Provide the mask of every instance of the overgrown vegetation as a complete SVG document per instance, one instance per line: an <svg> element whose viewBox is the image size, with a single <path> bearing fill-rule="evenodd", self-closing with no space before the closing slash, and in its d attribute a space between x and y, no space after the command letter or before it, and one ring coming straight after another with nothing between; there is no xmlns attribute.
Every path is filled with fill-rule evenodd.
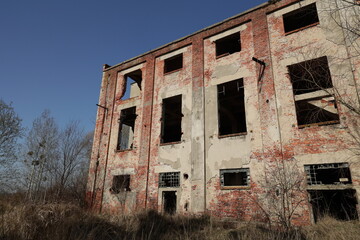
<svg viewBox="0 0 360 240"><path fill-rule="evenodd" d="M103 240L132 239L205 239L209 240L222 239L234 240L239 239L271 239L320 240L357 239L360 234L360 225L359 221L345 222L338 221L331 218L325 218L314 225L294 229L285 232L275 228L270 228L266 225L252 222L228 222L215 219L205 215L199 216L165 216L153 211L145 212L131 216L117 215L108 216L92 213L72 204L33 204L21 203L21 195L13 195L9 196L0 196L0 240L30 240L35 239L48 240Z"/></svg>

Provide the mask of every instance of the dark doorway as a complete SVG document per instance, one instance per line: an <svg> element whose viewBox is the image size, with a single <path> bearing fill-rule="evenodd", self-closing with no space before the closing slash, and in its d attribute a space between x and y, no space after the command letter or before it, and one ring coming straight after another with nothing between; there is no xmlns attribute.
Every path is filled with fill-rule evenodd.
<svg viewBox="0 0 360 240"><path fill-rule="evenodd" d="M164 212L171 215L175 214L176 210L176 191L163 191L163 206Z"/></svg>
<svg viewBox="0 0 360 240"><path fill-rule="evenodd" d="M340 220L358 220L358 215L356 207L357 203L356 195L356 191L353 189L346 189L342 190L313 190L309 191L311 199L311 203L313 208L314 219L316 223L320 219L325 216L330 216Z"/></svg>

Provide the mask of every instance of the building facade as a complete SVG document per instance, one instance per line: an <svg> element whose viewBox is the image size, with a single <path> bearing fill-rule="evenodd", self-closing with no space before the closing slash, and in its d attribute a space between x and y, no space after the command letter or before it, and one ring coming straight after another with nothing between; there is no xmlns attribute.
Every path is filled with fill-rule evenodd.
<svg viewBox="0 0 360 240"><path fill-rule="evenodd" d="M98 112L87 189L87 201L94 210L116 214L128 214L147 209L152 209L171 214L209 213L214 216L250 220L265 220L273 217L280 208L287 209L294 224L306 224L315 221L324 214L329 214L341 219L357 219L358 199L360 191L360 175L359 156L356 151L360 147L357 135L360 69L360 58L356 55L360 41L344 26L355 20L348 15L360 7L341 8L343 1L317 0L282 0L270 1L231 18L144 54L114 66L104 65Z"/></svg>

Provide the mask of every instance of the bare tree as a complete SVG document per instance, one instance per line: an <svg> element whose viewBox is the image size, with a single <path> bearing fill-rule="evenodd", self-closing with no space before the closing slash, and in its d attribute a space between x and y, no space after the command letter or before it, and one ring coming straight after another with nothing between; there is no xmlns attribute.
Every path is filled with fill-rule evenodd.
<svg viewBox="0 0 360 240"><path fill-rule="evenodd" d="M59 144L59 130L54 118L50 114L50 110L45 110L39 117L34 120L33 125L27 136L26 141L25 152L26 164L28 168L26 185L28 189L28 197L31 199L40 198L40 192L45 192L42 190L50 186L55 182L54 171L53 167L59 156L58 148Z"/></svg>
<svg viewBox="0 0 360 240"><path fill-rule="evenodd" d="M12 106L6 103L0 99L0 192L12 189L13 183L12 181L16 175L14 173L15 169L13 167L17 159L16 154L17 139L21 136L23 130L21 126L21 120L14 110Z"/></svg>
<svg viewBox="0 0 360 240"><path fill-rule="evenodd" d="M61 195L65 188L69 187L71 183L77 182L78 178L82 177L84 165L88 162L88 158L89 148L91 148L91 143L92 139L91 135L85 134L83 130L79 127L79 123L75 121L71 121L59 135L59 153L60 153L58 161L55 163L54 170L56 174L58 190L58 194Z"/></svg>

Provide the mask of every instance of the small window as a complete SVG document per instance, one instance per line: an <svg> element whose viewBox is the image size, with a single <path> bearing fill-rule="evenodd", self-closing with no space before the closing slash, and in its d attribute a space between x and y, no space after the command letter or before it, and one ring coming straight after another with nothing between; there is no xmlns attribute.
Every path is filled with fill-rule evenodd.
<svg viewBox="0 0 360 240"><path fill-rule="evenodd" d="M219 136L224 136L232 134L247 133L246 122L245 110L244 95L244 90L243 79L239 79L222 84L218 85L218 107L219 129Z"/></svg>
<svg viewBox="0 0 360 240"><path fill-rule="evenodd" d="M183 115L181 111L182 105L182 95L178 95L173 97L163 99L162 108L162 115L163 113L162 120L162 137L161 139L162 143L166 143L177 142L181 141L182 130L181 129L181 123Z"/></svg>
<svg viewBox="0 0 360 240"><path fill-rule="evenodd" d="M169 73L178 70L182 69L183 65L183 54L180 54L175 56L164 60L164 73Z"/></svg>
<svg viewBox="0 0 360 240"><path fill-rule="evenodd" d="M250 178L249 172L249 168L239 168L237 169L221 169L220 172L220 176L221 186L224 187L234 187L249 186Z"/></svg>
<svg viewBox="0 0 360 240"><path fill-rule="evenodd" d="M283 15L284 28L285 32L286 33L290 33L296 30L303 29L303 28L317 24L319 21L317 12L316 5L315 3L309 5L293 11Z"/></svg>
<svg viewBox="0 0 360 240"><path fill-rule="evenodd" d="M164 173L160 173L159 176L159 187L179 187L180 185L180 172L166 172Z"/></svg>
<svg viewBox="0 0 360 240"><path fill-rule="evenodd" d="M136 107L132 107L125 109L121 110L121 112L119 122L119 128L118 139L117 150L123 150L132 149L133 147L133 141L135 122L137 116L136 113Z"/></svg>
<svg viewBox="0 0 360 240"><path fill-rule="evenodd" d="M117 176L113 176L113 181L111 191L113 193L117 193L115 194L122 192L126 192L131 191L130 186L130 175L115 175Z"/></svg>
<svg viewBox="0 0 360 240"><path fill-rule="evenodd" d="M239 32L233 34L220 39L215 42L216 48L216 57L219 57L228 55L232 54L236 52L240 52L241 51L240 34Z"/></svg>
<svg viewBox="0 0 360 240"><path fill-rule="evenodd" d="M126 88L123 97L120 99L125 100L131 98L136 97L140 95L142 79L142 72L140 69L129 73L124 76L126 85Z"/></svg>
<svg viewBox="0 0 360 240"><path fill-rule="evenodd" d="M332 163L328 164L322 164L306 165L304 166L307 177L307 184L309 185L332 184L351 184L352 182L350 171L348 163Z"/></svg>

